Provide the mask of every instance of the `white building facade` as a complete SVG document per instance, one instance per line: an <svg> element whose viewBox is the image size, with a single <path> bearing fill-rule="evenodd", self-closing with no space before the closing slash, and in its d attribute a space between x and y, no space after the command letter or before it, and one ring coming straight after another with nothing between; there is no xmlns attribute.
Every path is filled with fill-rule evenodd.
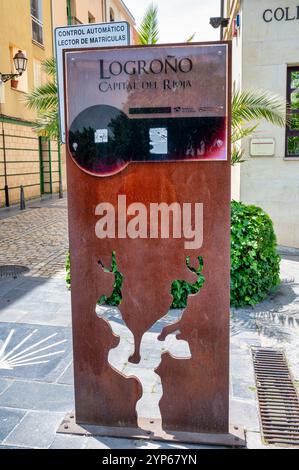
<svg viewBox="0 0 299 470"><path fill-rule="evenodd" d="M273 221L279 245L299 248L299 0L224 0L224 17L230 18L229 25L224 31L224 39L232 39L233 49L233 90L266 90L288 99L291 109L291 125L285 129L261 122L254 134L241 143L245 151L246 162L233 167L233 198L238 199L245 203L259 205L270 215Z"/></svg>

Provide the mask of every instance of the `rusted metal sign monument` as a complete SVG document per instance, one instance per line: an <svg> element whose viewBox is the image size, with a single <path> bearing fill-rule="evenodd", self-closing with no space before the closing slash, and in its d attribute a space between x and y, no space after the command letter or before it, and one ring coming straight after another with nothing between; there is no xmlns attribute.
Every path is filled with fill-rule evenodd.
<svg viewBox="0 0 299 470"><path fill-rule="evenodd" d="M137 437L239 445L243 443L237 428L232 432L228 425L229 377L229 289L230 257L230 44L214 43L144 47L137 46L64 52L68 187L76 412L74 416L66 416L59 432L88 433L127 437ZM99 305L113 292L115 280L122 300L118 309ZM180 310L169 309L180 292L187 300L187 306ZM149 419L143 414L148 400L152 400L153 416ZM156 385L157 393L149 393L149 382Z"/></svg>

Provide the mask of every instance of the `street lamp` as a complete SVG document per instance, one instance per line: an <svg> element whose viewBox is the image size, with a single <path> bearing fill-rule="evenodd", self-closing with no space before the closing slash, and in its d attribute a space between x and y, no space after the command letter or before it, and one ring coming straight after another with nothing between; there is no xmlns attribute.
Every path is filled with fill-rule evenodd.
<svg viewBox="0 0 299 470"><path fill-rule="evenodd" d="M216 29L221 26L222 27L227 27L229 22L229 18L215 17L211 17L210 20L210 25L214 28Z"/></svg>
<svg viewBox="0 0 299 470"><path fill-rule="evenodd" d="M28 60L24 54L20 49L15 55L13 58L14 65L16 70L17 70L17 73L13 74L2 74L0 71L0 82L4 83L15 78L20 76L26 71L27 65Z"/></svg>

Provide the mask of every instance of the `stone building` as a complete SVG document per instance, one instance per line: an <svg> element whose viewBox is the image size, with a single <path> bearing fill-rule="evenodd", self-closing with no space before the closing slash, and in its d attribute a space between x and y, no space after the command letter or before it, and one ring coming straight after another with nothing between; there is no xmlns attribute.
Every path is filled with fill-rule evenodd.
<svg viewBox="0 0 299 470"><path fill-rule="evenodd" d="M26 199L57 192L61 181L64 189L66 188L65 167L65 155L64 148L59 146L57 142L43 139L37 135L33 128L33 124L37 117L35 111L29 110L24 101L25 94L47 81L46 77L41 67L42 61L53 56L54 52L53 31L55 27L75 24L125 20L129 22L133 30L134 19L122 0L1 0L0 7L0 74L15 73L13 58L18 51L22 51L28 60L27 70L16 80L10 80L5 83L0 81L0 206L15 204L19 201L21 184L24 189Z"/></svg>
<svg viewBox="0 0 299 470"><path fill-rule="evenodd" d="M224 29L224 39L232 39L233 51L233 89L252 90L267 90L286 98L290 104L292 114L291 125L284 129L262 122L253 135L246 139L242 143L247 161L233 168L233 197L247 203L255 204L265 209L273 220L279 244L289 247L299 247L299 47L299 0L222 0L224 17L229 19L228 27Z"/></svg>

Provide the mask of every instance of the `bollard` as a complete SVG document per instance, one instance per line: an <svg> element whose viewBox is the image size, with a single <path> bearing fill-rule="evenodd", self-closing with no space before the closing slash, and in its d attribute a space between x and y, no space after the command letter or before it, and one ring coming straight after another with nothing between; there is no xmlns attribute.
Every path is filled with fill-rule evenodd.
<svg viewBox="0 0 299 470"><path fill-rule="evenodd" d="M8 185L5 185L4 192L5 190L5 205L6 207L10 207L9 196L9 190Z"/></svg>
<svg viewBox="0 0 299 470"><path fill-rule="evenodd" d="M24 189L22 185L20 187L20 210L25 210L26 206L25 204L25 200Z"/></svg>
<svg viewBox="0 0 299 470"><path fill-rule="evenodd" d="M59 183L59 199L63 199L63 192L62 181L60 178Z"/></svg>

